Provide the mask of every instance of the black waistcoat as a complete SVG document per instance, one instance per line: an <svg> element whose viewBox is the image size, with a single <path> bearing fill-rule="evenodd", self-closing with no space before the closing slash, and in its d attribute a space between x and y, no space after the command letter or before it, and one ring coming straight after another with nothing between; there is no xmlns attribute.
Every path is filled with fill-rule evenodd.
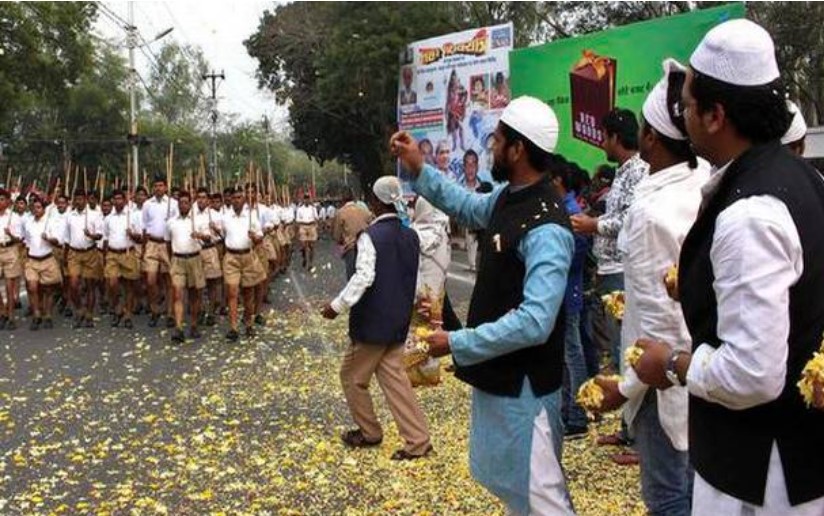
<svg viewBox="0 0 824 516"><path fill-rule="evenodd" d="M773 195L785 204L797 228L803 250L803 275L790 290L790 330L786 382L782 393L776 400L745 410L734 410L691 396L689 407L690 456L696 470L706 481L721 491L753 504L762 505L772 443L777 441L790 501L794 505L824 496L824 412L805 407L796 385L804 365L818 348L824 328L824 182L813 168L775 142L752 148L731 164L724 174L716 194L707 200L682 247L679 269L682 308L695 348L703 342L717 348L721 343L717 335L718 314L710 252L716 220L720 212L740 199L761 195Z"/></svg>
<svg viewBox="0 0 824 516"><path fill-rule="evenodd" d="M568 214L548 178L512 194L507 190L500 194L488 225L479 244L481 260L469 310L467 326L473 328L485 323L495 321L520 305L524 298L525 263L518 256L517 249L520 241L530 230L545 224L557 224L569 229ZM564 325L563 302L548 340L540 345L526 348L471 366L457 366L456 377L488 393L501 396L516 397L520 395L524 378L528 377L535 395L542 396L557 390L561 386L564 343Z"/></svg>

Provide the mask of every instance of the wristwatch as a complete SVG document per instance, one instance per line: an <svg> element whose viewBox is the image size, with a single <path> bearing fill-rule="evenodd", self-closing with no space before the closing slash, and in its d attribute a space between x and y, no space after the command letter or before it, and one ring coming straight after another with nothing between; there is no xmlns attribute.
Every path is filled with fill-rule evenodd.
<svg viewBox="0 0 824 516"><path fill-rule="evenodd" d="M680 386L682 387L686 386L686 382L682 383L676 371L676 364L678 357L686 353L678 350L674 350L670 356L665 373L666 377L670 383L674 386Z"/></svg>

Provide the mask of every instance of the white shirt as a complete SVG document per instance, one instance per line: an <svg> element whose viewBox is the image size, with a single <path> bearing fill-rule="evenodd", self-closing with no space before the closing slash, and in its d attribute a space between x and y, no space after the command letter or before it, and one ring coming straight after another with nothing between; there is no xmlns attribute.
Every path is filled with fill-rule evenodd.
<svg viewBox="0 0 824 516"><path fill-rule="evenodd" d="M226 249L239 250L246 250L252 248L252 242L248 234L250 230L259 237L262 237L262 232L260 227L260 223L257 217L250 217L247 210L242 210L241 214L237 215L233 209L222 217L221 226L224 236Z"/></svg>
<svg viewBox="0 0 824 516"><path fill-rule="evenodd" d="M715 279L714 286L718 312L717 334L722 343L717 349L702 343L693 354L687 377L688 390L693 395L733 410L741 410L768 403L778 398L784 387L790 326L789 291L803 273L803 255L798 231L785 204L773 196L763 195L741 199L728 207L717 216L710 253ZM789 507L779 453L774 443L769 465L764 507L754 507L712 487L696 473L693 510L695 514L766 515L778 514L795 516L824 515L824 497L796 507ZM705 197L713 195L728 165L713 174L703 191Z"/></svg>
<svg viewBox="0 0 824 516"><path fill-rule="evenodd" d="M202 247L200 241L193 238L191 234L197 230L196 221L194 221L193 213L190 211L185 218L179 214L172 218L167 223L167 229L165 239L171 242L172 254L186 254L199 253Z"/></svg>
<svg viewBox="0 0 824 516"><path fill-rule="evenodd" d="M138 233L142 233L143 229L142 224L142 214L138 211L131 211L124 208L119 214L115 208L104 220L104 238L108 243L108 248L115 250L124 250L134 247L134 241L127 234L127 229L131 229L132 232Z"/></svg>
<svg viewBox="0 0 824 516"><path fill-rule="evenodd" d="M147 235L155 239L163 239L166 232L166 224L167 220L179 216L177 202L165 195L159 202L154 195L144 203L142 211L143 220L142 222ZM171 206L168 205L171 201Z"/></svg>
<svg viewBox="0 0 824 516"><path fill-rule="evenodd" d="M57 239L61 246L66 243L66 230L69 211L68 209L61 214L57 208L55 208L47 215L48 221L49 237Z"/></svg>
<svg viewBox="0 0 824 516"><path fill-rule="evenodd" d="M367 231L363 231L357 240L356 270L344 288L330 304L334 311L340 314L351 308L359 301L367 289L374 283L376 263L376 250ZM375 218L370 225L389 218L397 218L397 214L387 213Z"/></svg>
<svg viewBox="0 0 824 516"><path fill-rule="evenodd" d="M89 210L88 207L81 212L72 209L67 217L65 242L72 248L84 250L95 246L96 242L85 235L84 230L88 229L91 234L103 235L104 231L104 223L102 215L99 211Z"/></svg>
<svg viewBox="0 0 824 516"><path fill-rule="evenodd" d="M23 238L28 249L28 255L35 257L43 257L53 252L53 246L43 238L44 233L49 238L54 238L53 228L49 224L49 219L45 214L38 220L33 217L27 219L23 225Z"/></svg>
<svg viewBox="0 0 824 516"><path fill-rule="evenodd" d="M308 224L316 222L318 218L317 213L314 207L310 205L302 205L297 208L296 219L298 223L304 224Z"/></svg>
<svg viewBox="0 0 824 516"><path fill-rule="evenodd" d="M335 207L331 205L329 205L326 209L326 219L330 219L334 218L336 211Z"/></svg>
<svg viewBox="0 0 824 516"><path fill-rule="evenodd" d="M14 213L9 207L0 217L0 244L4 245L9 243L11 239L5 230L8 228L14 237L18 239L22 238L23 228L23 219L16 213Z"/></svg>
<svg viewBox="0 0 824 516"><path fill-rule="evenodd" d="M691 350L691 338L678 303L669 298L663 280L667 270L678 262L681 246L696 218L701 201L701 187L709 177L709 165L702 160L694 171L684 162L646 176L640 181L635 190L635 200L627 211L617 242L624 266L625 310L621 331L622 337L622 354L640 338L644 338L668 343L675 349L686 351ZM675 387L657 391L657 406L660 423L675 449L685 452L688 448L688 392L686 387ZM623 379L619 385L619 390L628 400L624 407L624 418L631 425L647 391L647 386L640 382L634 370L621 361Z"/></svg>
<svg viewBox="0 0 824 516"><path fill-rule="evenodd" d="M191 209L195 217L195 227L197 232L201 234L210 235L212 244L218 240L215 233L210 227L210 223L219 221L215 216L216 212L209 207L202 211L198 207L197 205L193 205Z"/></svg>
<svg viewBox="0 0 824 516"><path fill-rule="evenodd" d="M261 204L257 204L252 210L257 214L260 225L263 230L268 230L274 228L274 215L273 210L265 205Z"/></svg>
<svg viewBox="0 0 824 516"><path fill-rule="evenodd" d="M295 220L295 214L296 208L293 204L283 208L283 213L282 218L285 224L292 224Z"/></svg>

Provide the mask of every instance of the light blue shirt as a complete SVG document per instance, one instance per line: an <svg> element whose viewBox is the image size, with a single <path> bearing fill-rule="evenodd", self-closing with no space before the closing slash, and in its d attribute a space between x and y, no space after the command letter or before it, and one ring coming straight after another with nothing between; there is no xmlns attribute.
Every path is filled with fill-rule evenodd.
<svg viewBox="0 0 824 516"><path fill-rule="evenodd" d="M544 224L531 230L520 240L517 250L518 256L525 264L524 300L517 308L496 321L483 324L473 329L465 329L449 333L451 351L457 364L469 366L511 353L520 349L545 343L551 333L565 293L568 273L574 251L574 239L571 231L555 224ZM413 184L413 188L435 206L457 220L459 224L476 229L482 229L488 226L496 201L507 185L498 186L489 194L476 194L444 179L435 168L427 165Z"/></svg>

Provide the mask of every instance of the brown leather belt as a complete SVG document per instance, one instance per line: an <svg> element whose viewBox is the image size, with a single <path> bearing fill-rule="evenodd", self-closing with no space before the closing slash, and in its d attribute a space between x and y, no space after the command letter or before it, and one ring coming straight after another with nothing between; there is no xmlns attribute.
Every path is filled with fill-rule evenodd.
<svg viewBox="0 0 824 516"><path fill-rule="evenodd" d="M202 250L204 250L212 248L216 246L216 244L214 243L203 243L202 246Z"/></svg>
<svg viewBox="0 0 824 516"><path fill-rule="evenodd" d="M36 261L43 261L48 259L52 257L53 256L52 252L47 254L39 257L30 255L31 254L27 255L28 259Z"/></svg>
<svg viewBox="0 0 824 516"><path fill-rule="evenodd" d="M108 248L107 251L108 252L116 254L121 254L129 252L132 248L116 249L112 248Z"/></svg>
<svg viewBox="0 0 824 516"><path fill-rule="evenodd" d="M93 246L84 249L78 248L73 247L69 245L67 245L68 249L74 252L79 253L84 253L92 250L96 248Z"/></svg>
<svg viewBox="0 0 824 516"><path fill-rule="evenodd" d="M240 255L248 254L250 251L250 249L240 250L232 249L227 247L226 249L225 249L227 253L231 254Z"/></svg>
<svg viewBox="0 0 824 516"><path fill-rule="evenodd" d="M149 235L147 235L147 239L152 242L161 244L165 244L166 242L164 239L160 238L153 237Z"/></svg>
<svg viewBox="0 0 824 516"><path fill-rule="evenodd" d="M15 242L6 242L8 243L4 243L0 244L0 248L6 248L10 247L15 246L19 243Z"/></svg>
<svg viewBox="0 0 824 516"><path fill-rule="evenodd" d="M183 259L188 259L197 257L201 256L200 255L199 251L194 253L173 253L173 257Z"/></svg>

